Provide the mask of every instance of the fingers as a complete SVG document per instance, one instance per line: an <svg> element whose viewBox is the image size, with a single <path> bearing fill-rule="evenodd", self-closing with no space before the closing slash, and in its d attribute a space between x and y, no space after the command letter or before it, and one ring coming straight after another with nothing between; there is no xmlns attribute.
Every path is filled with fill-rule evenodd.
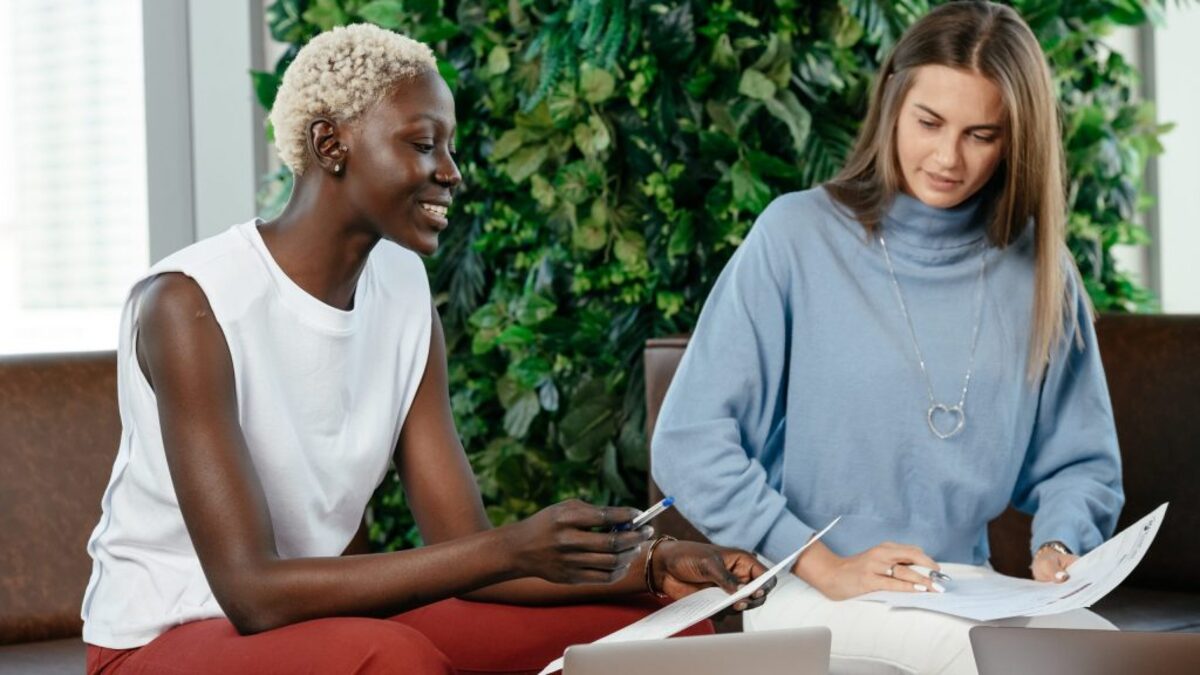
<svg viewBox="0 0 1200 675"><path fill-rule="evenodd" d="M932 570L940 570L940 566L919 547L888 542L876 547L885 554L890 562L921 565Z"/></svg>
<svg viewBox="0 0 1200 675"><path fill-rule="evenodd" d="M930 589L929 585L924 583L918 583L898 578L875 575L869 582L869 589L874 590L894 591L903 592L928 592Z"/></svg>
<svg viewBox="0 0 1200 675"><path fill-rule="evenodd" d="M735 593L743 585L742 580L731 571L718 551L714 550L697 561L697 568L703 581L711 582L720 587L728 593Z"/></svg>
<svg viewBox="0 0 1200 675"><path fill-rule="evenodd" d="M576 553L565 556L563 560L573 567L584 569L591 569L610 572L627 570L637 557L636 549L632 552L624 554L600 553Z"/></svg>
<svg viewBox="0 0 1200 675"><path fill-rule="evenodd" d="M619 553L630 551L636 552L637 548L647 540L647 533L644 529L624 532L599 532L571 531L563 534L561 550L571 552Z"/></svg>
<svg viewBox="0 0 1200 675"><path fill-rule="evenodd" d="M588 530L594 527L610 528L634 520L639 512L636 508L624 507L595 507L588 503L575 500L559 503L558 518L558 524Z"/></svg>
<svg viewBox="0 0 1200 675"><path fill-rule="evenodd" d="M945 591L940 584L933 581L930 577L921 574L914 570L909 565L896 564L894 568L893 578L914 586L922 586L927 590L934 590L940 592Z"/></svg>
<svg viewBox="0 0 1200 675"><path fill-rule="evenodd" d="M1069 580L1070 575L1067 569L1078 557L1066 555L1053 551L1049 551L1040 554L1036 557L1032 566L1034 580L1060 583Z"/></svg>

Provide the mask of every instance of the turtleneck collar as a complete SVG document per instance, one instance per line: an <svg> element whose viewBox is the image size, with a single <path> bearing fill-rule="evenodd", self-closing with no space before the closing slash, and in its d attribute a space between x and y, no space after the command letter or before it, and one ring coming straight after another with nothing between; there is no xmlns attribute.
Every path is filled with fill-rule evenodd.
<svg viewBox="0 0 1200 675"><path fill-rule="evenodd" d="M902 192L896 194L884 217L883 230L890 243L898 242L929 255L945 254L952 257L957 252L965 253L976 248L983 240L986 234L986 225L980 217L982 195L977 194L957 206L946 209L928 206L916 198Z"/></svg>

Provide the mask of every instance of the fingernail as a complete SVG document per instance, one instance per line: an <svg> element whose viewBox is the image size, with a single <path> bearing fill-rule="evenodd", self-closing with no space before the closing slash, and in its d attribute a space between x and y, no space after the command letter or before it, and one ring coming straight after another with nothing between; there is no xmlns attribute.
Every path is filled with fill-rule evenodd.
<svg viewBox="0 0 1200 675"><path fill-rule="evenodd" d="M918 592L927 592L928 588L924 585L920 584L913 584L913 588Z"/></svg>
<svg viewBox="0 0 1200 675"><path fill-rule="evenodd" d="M735 605L735 610L739 611L743 611L747 609L748 605L748 604L744 602L740 602Z"/></svg>
<svg viewBox="0 0 1200 675"><path fill-rule="evenodd" d="M936 582L932 582L932 587L936 592L941 593L945 593L945 587L941 584Z"/></svg>
<svg viewBox="0 0 1200 675"><path fill-rule="evenodd" d="M647 538L652 537L654 536L655 532L654 528L652 526L648 526L646 527L647 533Z"/></svg>
<svg viewBox="0 0 1200 675"><path fill-rule="evenodd" d="M755 591L752 595L752 597L756 599L759 598L763 597L764 593L764 591L760 589L760 590Z"/></svg>
<svg viewBox="0 0 1200 675"><path fill-rule="evenodd" d="M1056 580L1061 581L1067 579L1067 573L1064 571L1057 571L1054 576Z"/></svg>

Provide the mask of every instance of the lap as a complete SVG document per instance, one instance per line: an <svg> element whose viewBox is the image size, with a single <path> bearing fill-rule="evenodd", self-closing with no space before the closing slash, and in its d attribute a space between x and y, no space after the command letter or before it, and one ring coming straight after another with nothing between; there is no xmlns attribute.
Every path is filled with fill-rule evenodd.
<svg viewBox="0 0 1200 675"><path fill-rule="evenodd" d="M969 630L976 625L995 625L1044 628L1116 629L1110 622L1085 609L1052 616L1008 619L985 624L943 614L918 610L894 610L881 603L866 601L831 601L793 575L784 575L763 606L746 614L745 625L747 631L812 626L827 626L832 630L831 673L861 673L898 674L919 673L974 674L976 670L969 642ZM989 569L955 566L952 576L974 573L993 574Z"/></svg>
<svg viewBox="0 0 1200 675"><path fill-rule="evenodd" d="M432 673L536 673L571 645L590 642L639 619L662 606L649 595L615 602L548 607L532 607L472 602L454 599L434 603L387 619L344 617L308 621L249 636L240 636L226 618L192 622L170 630L143 647L132 650L111 650L89 646L88 669L89 675L138 675L142 673L310 673L360 673L381 672ZM711 634L711 622L702 622L684 634Z"/></svg>
<svg viewBox="0 0 1200 675"><path fill-rule="evenodd" d="M404 664L404 672L427 674L454 673L448 660L426 637L412 628L386 620L351 617L336 617L302 622L252 635L240 635L227 619L212 619L187 623L164 633L143 647L133 650L111 650L89 647L88 670L90 675L119 675L207 673L252 673L264 675L295 673L373 673L396 672L396 664Z"/></svg>
<svg viewBox="0 0 1200 675"><path fill-rule="evenodd" d="M479 673L537 673L550 661L561 656L566 647L593 641L638 620L663 606L656 600L647 595L618 602L545 607L534 607L472 602L454 599L435 603L397 616L391 619L412 627L428 637L443 652L460 672ZM712 634L712 623L705 621L682 633L687 635Z"/></svg>

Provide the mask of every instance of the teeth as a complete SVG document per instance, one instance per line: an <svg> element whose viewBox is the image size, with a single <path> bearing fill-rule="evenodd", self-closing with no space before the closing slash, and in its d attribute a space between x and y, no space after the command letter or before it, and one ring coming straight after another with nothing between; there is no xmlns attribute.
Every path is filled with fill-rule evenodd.
<svg viewBox="0 0 1200 675"><path fill-rule="evenodd" d="M445 206L427 203L422 203L421 207L432 214L442 217L445 217L449 209Z"/></svg>

